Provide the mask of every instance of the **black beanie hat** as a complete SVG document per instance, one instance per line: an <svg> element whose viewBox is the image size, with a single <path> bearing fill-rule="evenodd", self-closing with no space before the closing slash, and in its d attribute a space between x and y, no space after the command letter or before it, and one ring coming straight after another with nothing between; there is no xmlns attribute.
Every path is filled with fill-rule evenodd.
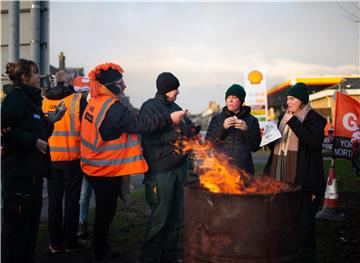
<svg viewBox="0 0 360 263"><path fill-rule="evenodd" d="M115 95L120 93L120 89L115 85L115 81L116 82L122 78L123 76L120 72L111 68L108 68L110 69L99 71L101 72L97 75L97 79L101 84L106 86L111 92L115 94Z"/></svg>
<svg viewBox="0 0 360 263"><path fill-rule="evenodd" d="M226 92L225 99L229 96L232 95L238 97L241 102L244 103L246 95L245 89L241 86L237 84L234 84L228 88Z"/></svg>
<svg viewBox="0 0 360 263"><path fill-rule="evenodd" d="M159 94L164 94L172 90L173 90L177 89L180 85L179 81L172 73L168 72L163 72L157 77L156 84L157 89Z"/></svg>
<svg viewBox="0 0 360 263"><path fill-rule="evenodd" d="M288 90L287 95L287 96L291 96L295 97L300 100L305 104L307 104L309 100L308 89L306 85L304 83L300 82L298 83L297 83Z"/></svg>

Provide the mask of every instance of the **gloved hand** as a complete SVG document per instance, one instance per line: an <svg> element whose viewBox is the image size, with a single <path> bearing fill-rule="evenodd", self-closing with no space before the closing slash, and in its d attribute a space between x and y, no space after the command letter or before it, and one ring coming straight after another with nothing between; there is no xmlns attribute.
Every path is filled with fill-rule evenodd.
<svg viewBox="0 0 360 263"><path fill-rule="evenodd" d="M183 125L181 128L181 135L183 135L189 138L191 138L199 133L201 129L201 127L197 125Z"/></svg>
<svg viewBox="0 0 360 263"><path fill-rule="evenodd" d="M67 109L67 108L62 100L56 107L56 110L52 112L48 112L48 118L49 122L53 124L54 123L62 119L63 116Z"/></svg>

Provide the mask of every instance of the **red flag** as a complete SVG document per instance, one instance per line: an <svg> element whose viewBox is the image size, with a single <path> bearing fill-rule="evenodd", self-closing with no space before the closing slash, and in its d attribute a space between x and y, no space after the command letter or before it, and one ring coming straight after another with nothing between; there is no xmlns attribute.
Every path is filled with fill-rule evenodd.
<svg viewBox="0 0 360 263"><path fill-rule="evenodd" d="M360 125L360 102L354 99L347 95L343 94L339 92L336 92L336 101L334 133L333 158L341 158L352 159L351 140L353 133L357 131Z"/></svg>

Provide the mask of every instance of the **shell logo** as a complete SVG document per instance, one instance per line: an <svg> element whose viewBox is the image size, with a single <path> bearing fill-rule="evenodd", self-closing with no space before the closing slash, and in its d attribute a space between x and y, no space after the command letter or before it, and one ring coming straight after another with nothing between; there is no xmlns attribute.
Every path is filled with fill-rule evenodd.
<svg viewBox="0 0 360 263"><path fill-rule="evenodd" d="M258 84L262 81L263 77L262 73L256 70L252 71L248 74L248 80L249 80L251 84Z"/></svg>

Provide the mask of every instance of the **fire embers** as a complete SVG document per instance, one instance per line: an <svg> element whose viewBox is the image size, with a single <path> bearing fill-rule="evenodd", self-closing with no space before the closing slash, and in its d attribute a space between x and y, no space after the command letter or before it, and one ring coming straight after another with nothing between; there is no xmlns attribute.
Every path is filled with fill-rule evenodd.
<svg viewBox="0 0 360 263"><path fill-rule="evenodd" d="M199 175L200 185L203 188L211 192L219 193L240 194L272 194L281 192L285 192L293 190L289 185L275 180L269 177L254 177L236 168L229 163L229 156L215 152L212 144L208 142L204 143L199 140L183 140L175 144L177 151L186 152L192 151L192 157L194 164L194 172Z"/></svg>

